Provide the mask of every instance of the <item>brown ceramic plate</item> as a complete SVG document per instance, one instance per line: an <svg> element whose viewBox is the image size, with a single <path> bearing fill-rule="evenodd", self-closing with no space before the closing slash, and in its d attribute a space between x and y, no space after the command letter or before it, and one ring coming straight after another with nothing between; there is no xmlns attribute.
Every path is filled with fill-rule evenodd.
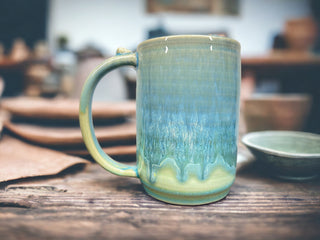
<svg viewBox="0 0 320 240"><path fill-rule="evenodd" d="M104 147L102 148L105 153L112 156L118 156L131 155L135 155L136 153L136 146L134 145L130 145L126 146L116 146ZM80 156L88 156L90 155L88 151L84 149L75 149L73 150L63 150L63 152L68 154Z"/></svg>
<svg viewBox="0 0 320 240"><path fill-rule="evenodd" d="M76 145L83 144L83 140L81 132L79 127L47 127L29 124L14 123L7 121L3 124L6 128L15 134L29 141L43 145L57 145L61 146L72 145ZM110 142L128 140L134 140L136 137L136 126L135 122L130 122L111 126L100 126L95 128L95 132L99 142Z"/></svg>
<svg viewBox="0 0 320 240"><path fill-rule="evenodd" d="M66 99L62 98L50 99L41 98L21 97L16 98L11 98L3 99L1 103L1 107L5 110L9 111L13 116L24 117L29 118L52 119L78 119L79 113L79 99ZM118 118L130 116L134 116L136 108L135 101L127 101L123 102L94 102L92 107L93 119L101 119Z"/></svg>

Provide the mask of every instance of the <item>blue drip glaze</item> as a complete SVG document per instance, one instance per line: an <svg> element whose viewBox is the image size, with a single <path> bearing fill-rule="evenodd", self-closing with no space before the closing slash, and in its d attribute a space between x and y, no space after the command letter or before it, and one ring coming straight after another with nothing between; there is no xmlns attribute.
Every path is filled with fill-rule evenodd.
<svg viewBox="0 0 320 240"><path fill-rule="evenodd" d="M220 166L231 174L235 173L237 149L237 137L240 77L240 63L238 55L238 49L227 46L214 46L210 54L207 45L195 45L193 50L184 51L185 45L168 46L164 44L156 48L140 50L140 65L138 69L137 98L137 133L138 159L142 159L147 167L147 177L151 183L155 182L158 169L166 165L170 165L175 170L178 181L185 182L190 175L196 175L199 180L205 180L216 166Z"/></svg>

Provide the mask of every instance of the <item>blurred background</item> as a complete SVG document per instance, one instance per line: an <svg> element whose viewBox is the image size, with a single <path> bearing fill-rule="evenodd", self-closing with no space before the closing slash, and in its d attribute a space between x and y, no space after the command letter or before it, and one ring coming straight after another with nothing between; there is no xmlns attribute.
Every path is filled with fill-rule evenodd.
<svg viewBox="0 0 320 240"><path fill-rule="evenodd" d="M216 236L228 239L319 239L320 213L320 181L312 179L319 176L319 139L308 134L295 138L290 135L271 138L258 138L254 144L264 147L251 151L258 156L254 157L240 140L248 132L267 130L288 130L320 133L320 0L0 0L0 239L140 239L199 239L212 239ZM144 196L143 188L133 179L117 178L107 174L99 167L89 163L93 160L84 143L79 125L79 99L82 87L90 72L107 58L115 55L117 48L122 47L134 51L139 43L150 38L178 34L213 34L222 35L238 40L241 45L241 84L239 133L236 183L225 201L199 208L167 207ZM92 109L96 136L103 151L115 159L133 165L136 160L136 105L135 101L136 73L133 68L124 67L113 71L102 79L96 89ZM182 176L189 172L191 183L204 182L205 188L209 183L218 186L230 178L220 167L227 151L220 151L219 146L232 144L213 139L210 144L217 145L217 155L202 160L218 167L212 171L212 176L218 175L217 181L200 181L189 166L176 173ZM143 165L156 169L165 166L162 171L171 178L171 169L162 163L173 159L171 155L158 160L159 165L139 164L138 172ZM268 179L268 175L290 180L280 181ZM188 159L194 169L194 159ZM208 148L196 142L203 150ZM140 162L145 151L143 145ZM155 171L151 179L157 179ZM291 180L308 181L295 183ZM210 168L202 169L208 174ZM214 195L208 193L203 199ZM176 148L174 142L169 149ZM197 155L187 152L193 158ZM234 171L230 164L229 172Z"/></svg>
<svg viewBox="0 0 320 240"><path fill-rule="evenodd" d="M302 130L316 133L320 133L320 67L319 10L319 1L305 0L181 0L80 0L74 1L52 0L0 0L0 7L0 79L3 98L22 96L48 98L62 97L67 98L79 98L82 85L92 69L108 57L114 55L118 47L124 47L134 51L137 45L146 39L165 35L184 34L220 34L236 39L241 43L242 59L241 132L269 129ZM135 98L135 70L128 68L124 68L112 72L100 82L94 96L95 101L108 101L117 102Z"/></svg>

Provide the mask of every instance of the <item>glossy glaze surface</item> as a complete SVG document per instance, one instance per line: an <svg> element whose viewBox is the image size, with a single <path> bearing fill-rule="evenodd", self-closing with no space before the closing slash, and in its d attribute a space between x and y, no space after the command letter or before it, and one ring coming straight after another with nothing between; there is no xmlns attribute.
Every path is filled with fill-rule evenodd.
<svg viewBox="0 0 320 240"><path fill-rule="evenodd" d="M137 146L138 172L142 182L151 188L174 193L182 197L189 194L196 195L210 194L218 191L222 192L229 188L234 180L236 163L240 73L239 45L235 41L211 36L180 37L166 37L147 41L139 45L137 52L139 60L137 90Z"/></svg>
<svg viewBox="0 0 320 240"><path fill-rule="evenodd" d="M148 40L139 45L135 54L123 49L119 49L117 56L109 59L92 72L85 84L81 97L80 110L80 124L84 140L89 151L96 161L107 170L121 176L139 177L147 193L160 200L176 204L195 205L213 202L221 199L227 195L235 178L239 106L240 72L240 44L234 40L222 37L189 35L164 37ZM116 162L103 152L94 133L91 116L91 102L94 89L102 76L115 68L124 65L137 66L137 167L123 164Z"/></svg>

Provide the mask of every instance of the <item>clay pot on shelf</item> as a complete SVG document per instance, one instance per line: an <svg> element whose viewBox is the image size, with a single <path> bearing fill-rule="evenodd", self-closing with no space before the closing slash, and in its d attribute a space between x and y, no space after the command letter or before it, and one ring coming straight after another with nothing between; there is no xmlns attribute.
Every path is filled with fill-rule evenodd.
<svg viewBox="0 0 320 240"><path fill-rule="evenodd" d="M288 44L291 51L304 53L310 51L316 39L317 35L317 27L315 21L311 18L300 18L298 19L292 19L287 21L285 25L284 34L287 44Z"/></svg>

